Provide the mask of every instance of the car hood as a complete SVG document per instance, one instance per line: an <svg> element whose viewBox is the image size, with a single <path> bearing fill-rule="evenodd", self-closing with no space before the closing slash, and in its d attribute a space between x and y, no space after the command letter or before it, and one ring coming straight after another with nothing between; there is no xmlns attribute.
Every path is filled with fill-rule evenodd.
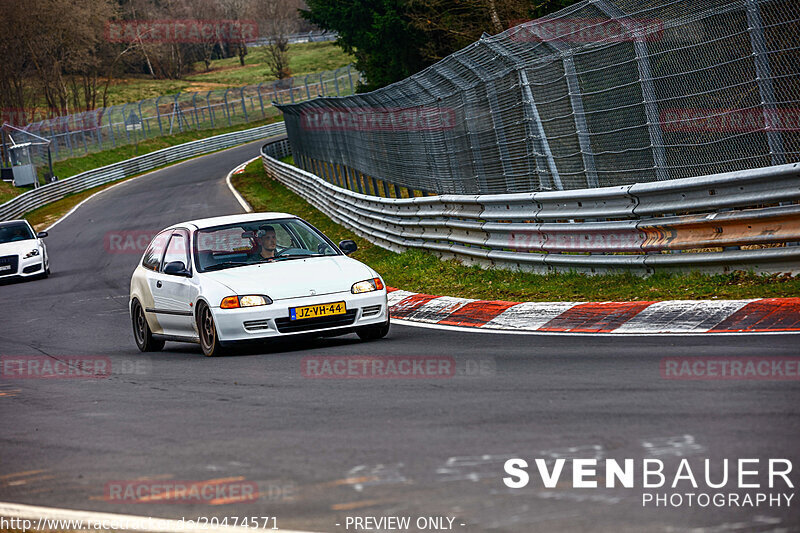
<svg viewBox="0 0 800 533"><path fill-rule="evenodd" d="M353 283L374 277L373 271L363 264L346 256L331 256L329 257L312 257L305 259L295 259L230 268L222 270L203 273L203 276L225 285L239 295L254 294L264 294L275 300L290 298L312 296L312 289L317 296L337 292L349 291Z"/></svg>
<svg viewBox="0 0 800 533"><path fill-rule="evenodd" d="M32 250L39 247L37 240L33 239L28 239L26 240L9 242L0 244L0 256L15 255L23 255L23 256Z"/></svg>

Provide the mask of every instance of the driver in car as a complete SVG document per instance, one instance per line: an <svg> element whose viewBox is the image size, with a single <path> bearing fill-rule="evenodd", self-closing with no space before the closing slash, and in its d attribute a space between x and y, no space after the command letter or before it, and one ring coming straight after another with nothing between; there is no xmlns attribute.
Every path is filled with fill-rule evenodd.
<svg viewBox="0 0 800 533"><path fill-rule="evenodd" d="M270 225L261 225L256 235L256 241L258 245L258 249L251 255L251 259L259 260L273 258L277 247L277 239L274 227Z"/></svg>

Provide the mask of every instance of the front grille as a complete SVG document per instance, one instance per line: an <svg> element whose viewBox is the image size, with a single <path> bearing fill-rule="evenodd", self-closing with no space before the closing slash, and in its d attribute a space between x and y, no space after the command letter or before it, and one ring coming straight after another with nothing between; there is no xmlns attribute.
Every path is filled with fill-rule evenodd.
<svg viewBox="0 0 800 533"><path fill-rule="evenodd" d="M367 306L363 308L362 313L362 317L366 317L374 315L379 314L381 310L382 305L376 305L372 306Z"/></svg>
<svg viewBox="0 0 800 533"><path fill-rule="evenodd" d="M269 320L265 319L264 320L260 320L244 321L243 324L245 329L249 331L257 331L269 329Z"/></svg>
<svg viewBox="0 0 800 533"><path fill-rule="evenodd" d="M350 310L344 314L331 316L297 320L293 321L287 317L283 318L279 318L275 320L277 329L281 333L290 333L345 326L352 324L355 320L356 314L356 310Z"/></svg>
<svg viewBox="0 0 800 533"><path fill-rule="evenodd" d="M0 276L16 274L18 269L18 255L12 255L0 257ZM10 268L2 268L2 267L10 265Z"/></svg>
<svg viewBox="0 0 800 533"><path fill-rule="evenodd" d="M24 267L23 272L24 274L28 274L34 272L35 272L41 269L41 264L37 263L38 264L31 265Z"/></svg>

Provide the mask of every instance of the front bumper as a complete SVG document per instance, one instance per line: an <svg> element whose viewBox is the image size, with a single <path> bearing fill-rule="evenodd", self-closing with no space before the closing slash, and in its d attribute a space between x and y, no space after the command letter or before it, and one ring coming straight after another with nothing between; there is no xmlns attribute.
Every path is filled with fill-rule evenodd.
<svg viewBox="0 0 800 533"><path fill-rule="evenodd" d="M386 323L388 314L386 289L360 294L346 292L276 301L270 305L246 308L228 309L213 306L212 311L221 343L284 337L301 334L316 333L344 333L357 327ZM315 319L289 320L291 307L323 304L344 300L348 314Z"/></svg>
<svg viewBox="0 0 800 533"><path fill-rule="evenodd" d="M0 266L7 267L0 270L0 280L26 278L41 275L45 270L44 258L40 255L25 259L21 256L4 256L0 262Z"/></svg>

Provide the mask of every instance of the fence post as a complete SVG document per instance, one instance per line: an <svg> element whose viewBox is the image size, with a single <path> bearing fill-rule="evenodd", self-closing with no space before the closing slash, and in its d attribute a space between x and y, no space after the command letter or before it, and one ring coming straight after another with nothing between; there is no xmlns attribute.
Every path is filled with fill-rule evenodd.
<svg viewBox="0 0 800 533"><path fill-rule="evenodd" d="M244 115L245 122L249 122L248 116L247 114L245 98L244 94L244 90L245 86L240 87L240 93L242 106Z"/></svg>
<svg viewBox="0 0 800 533"><path fill-rule="evenodd" d="M226 89L223 96L225 111L229 126L231 126L232 122L230 114L229 104L228 102L227 95L231 88L227 88L229 89Z"/></svg>
<svg viewBox="0 0 800 533"><path fill-rule="evenodd" d="M214 112L212 107L210 103L210 95L212 91L209 90L207 94L206 101L207 99L207 108L209 112L209 116L211 121L211 125L212 129L215 127L214 118Z"/></svg>
<svg viewBox="0 0 800 533"><path fill-rule="evenodd" d="M511 172L510 165L510 156L503 126L502 120L501 109L498 100L494 82L487 79L488 76L484 68L476 64L466 56L462 58L455 54L454 58L467 69L473 71L477 76L483 80L486 90L489 103L491 120L496 140L496 145L499 153L503 176L506 184L505 191L499 192L507 192L511 189L509 181ZM487 190L483 191L478 191L484 194L495 192L490 189L487 183ZM540 178L539 174L536 178Z"/></svg>
<svg viewBox="0 0 800 533"><path fill-rule="evenodd" d="M143 115L141 105L142 107L142 101L141 99L138 103L139 117L141 121L142 125L143 138L146 139L149 132L149 127L150 129L149 123L146 123Z"/></svg>
<svg viewBox="0 0 800 533"><path fill-rule="evenodd" d="M338 77L339 68L336 68L334 72L334 81L336 93L337 96L340 96L340 92L339 88Z"/></svg>
<svg viewBox="0 0 800 533"><path fill-rule="evenodd" d="M193 95L192 100L193 113L195 125L195 129L198 130L200 129L200 124L197 112L197 107L196 98L198 93L194 91Z"/></svg>
<svg viewBox="0 0 800 533"><path fill-rule="evenodd" d="M311 98L310 93L310 89L308 83L308 78L310 74L304 77L304 83L308 100L312 99Z"/></svg>
<svg viewBox="0 0 800 533"><path fill-rule="evenodd" d="M629 25L622 23L623 27L628 28L633 27L633 43L644 105L654 164L656 179L660 181L669 179L669 174L666 165L666 156L652 73L647 46L641 30L637 28L635 23ZM606 0L596 0L595 5L608 16L613 19L621 21L629 18L620 8Z"/></svg>
<svg viewBox="0 0 800 533"><path fill-rule="evenodd" d="M263 103L263 98L261 94L261 87L263 84L263 82L257 85L257 90L260 106L260 107L262 114L262 118L266 117L266 115Z"/></svg>
<svg viewBox="0 0 800 533"><path fill-rule="evenodd" d="M351 66L352 65L348 64L347 69L350 85L351 91L350 89L351 94L355 94L355 91L352 76L351 70Z"/></svg>
<svg viewBox="0 0 800 533"><path fill-rule="evenodd" d="M157 116L157 120L159 127L160 135L163 135L163 129L161 119L160 108L159 104L162 97L163 96L159 96L156 100L155 104Z"/></svg>
<svg viewBox="0 0 800 533"><path fill-rule="evenodd" d="M525 110L529 113L537 131L539 144L545 156L554 187L558 190L563 190L563 186L559 174L540 116L530 86L525 69L522 68L517 71L520 81L523 94L522 102Z"/></svg>
<svg viewBox="0 0 800 533"><path fill-rule="evenodd" d="M756 74L765 125L765 131L770 152L772 165L778 165L786 163L784 147L781 129L781 119L778 115L774 90L772 80L768 50L765 40L760 10L757 0L745 0L748 29L752 48Z"/></svg>

